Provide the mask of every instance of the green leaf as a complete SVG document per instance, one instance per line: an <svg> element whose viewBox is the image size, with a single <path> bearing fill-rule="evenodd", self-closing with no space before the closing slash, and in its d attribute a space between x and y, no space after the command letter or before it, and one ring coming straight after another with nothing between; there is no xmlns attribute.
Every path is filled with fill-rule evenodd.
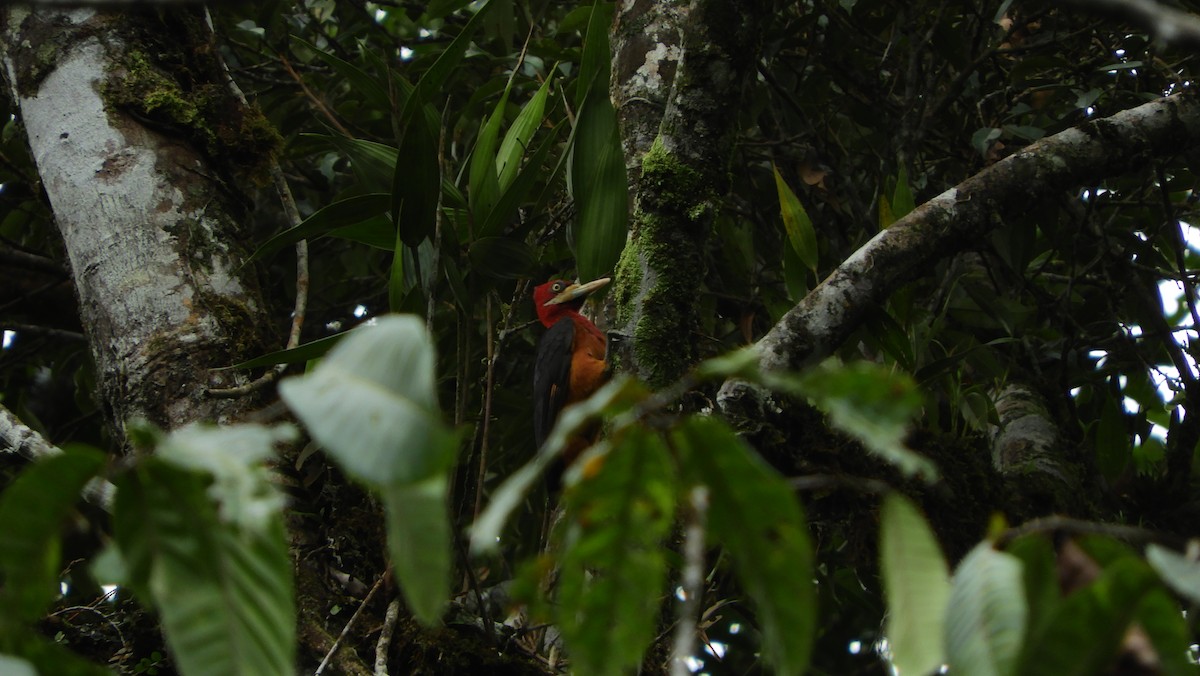
<svg viewBox="0 0 1200 676"><path fill-rule="evenodd" d="M1145 563L1134 557L1127 557L1110 565L1089 585L1070 594L1054 608L1039 629L1027 636L1019 668L1014 672L1025 676L1090 676L1103 672L1117 653L1123 636L1135 614L1141 600L1155 585L1155 576Z"/></svg>
<svg viewBox="0 0 1200 676"><path fill-rule="evenodd" d="M307 137L325 141L331 144L350 159L351 168L365 193L384 193L391 195L393 187L398 149L392 146L360 139L351 139L334 135L306 134Z"/></svg>
<svg viewBox="0 0 1200 676"><path fill-rule="evenodd" d="M906 168L901 167L896 178L896 183L891 202L891 210L895 220L899 220L903 218L913 211L915 207L914 198L909 185L909 179Z"/></svg>
<svg viewBox="0 0 1200 676"><path fill-rule="evenodd" d="M664 442L655 434L635 426L615 439L597 444L572 466L573 480L569 478L564 496L567 520L561 531L562 560L557 590L557 622L572 660L572 671L581 674L625 674L635 670L658 627L660 601L666 581L664 538L670 533L674 509L673 471Z"/></svg>
<svg viewBox="0 0 1200 676"><path fill-rule="evenodd" d="M387 193L370 193L351 197L328 205L315 212L296 226L283 231L262 244L249 258L248 262L255 261L280 248L307 239L312 239L328 234L337 229L365 221L387 212L392 196Z"/></svg>
<svg viewBox="0 0 1200 676"><path fill-rule="evenodd" d="M684 476L690 482L710 488L709 531L729 554L742 587L755 605L763 637L763 654L778 674L799 674L805 670L811 655L816 626L816 603L813 582L813 555L802 510L788 483L725 425L712 417L693 417L684 421L672 435Z"/></svg>
<svg viewBox="0 0 1200 676"><path fill-rule="evenodd" d="M1176 592L1195 604L1200 604L1200 563L1169 549L1156 544L1149 544L1146 550L1146 560L1168 586Z"/></svg>
<svg viewBox="0 0 1200 676"><path fill-rule="evenodd" d="M205 489L209 481L205 474L179 469L161 458L147 457L136 468L119 479L114 520L116 540L129 567L133 590L157 609L177 667L183 676L281 675L294 673L295 621L290 562L281 515L277 512L260 528L245 528L221 520Z"/></svg>
<svg viewBox="0 0 1200 676"><path fill-rule="evenodd" d="M432 100L432 94L441 90L449 76L456 71L467 50L475 33L483 23L492 8L498 3L493 0L489 0L486 4L479 8L455 38L441 53L436 61L420 78L402 113L401 119L407 121L413 113L426 103Z"/></svg>
<svg viewBox="0 0 1200 676"><path fill-rule="evenodd" d="M1020 559L994 549L988 541L976 546L959 565L955 572L946 621L947 662L955 673L974 674L981 676L1008 676L1014 674L1027 626L1028 612L1023 583L1023 568Z"/></svg>
<svg viewBox="0 0 1200 676"><path fill-rule="evenodd" d="M560 126L556 126L521 170L515 179L503 193L489 214L479 234L483 236L493 236L501 233L525 200L542 172L542 168L553 149L557 147L556 140ZM553 184L558 167L547 183L547 187ZM540 207L532 210L539 213Z"/></svg>
<svg viewBox="0 0 1200 676"><path fill-rule="evenodd" d="M541 125L548 96L551 80L547 79L523 108L505 135L496 155L495 161L500 191L505 191L514 181L521 166L521 161L536 130Z"/></svg>
<svg viewBox="0 0 1200 676"><path fill-rule="evenodd" d="M15 619L31 621L40 617L46 608L58 595L61 570L61 531L63 523L78 501L84 485L99 473L105 462L104 456L97 451L83 447L72 447L66 453L47 457L25 468L0 496L0 578L5 582L0 588L0 614Z"/></svg>
<svg viewBox="0 0 1200 676"><path fill-rule="evenodd" d="M470 207L476 222L481 223L485 222L494 207L500 191L496 168L497 160L496 149L499 132L508 98L509 91L507 87L494 110L480 130L471 159L468 196Z"/></svg>
<svg viewBox="0 0 1200 676"><path fill-rule="evenodd" d="M395 312L399 309L406 291L404 257L405 259L405 249L400 228L396 228L393 252L389 273L388 288L389 311ZM403 211L402 203L398 210Z"/></svg>
<svg viewBox="0 0 1200 676"><path fill-rule="evenodd" d="M595 0L588 15L588 23L584 39L584 47L580 62L575 101L576 108L582 108L585 104L585 99L597 91L602 91L607 99L607 90L610 77L610 63L609 28L612 24L613 4Z"/></svg>
<svg viewBox="0 0 1200 676"><path fill-rule="evenodd" d="M383 487L380 492L385 511L389 554L408 606L419 621L428 626L437 625L450 592L451 550L451 528L446 504L449 478L445 473L413 484L399 484Z"/></svg>
<svg viewBox="0 0 1200 676"><path fill-rule="evenodd" d="M346 332L330 336L299 345L293 348L272 352L226 368L245 369L284 364L304 363L322 357L345 336Z"/></svg>
<svg viewBox="0 0 1200 676"><path fill-rule="evenodd" d="M338 77L350 84L350 91L363 95L369 105L384 111L390 110L391 102L386 86L380 84L379 80L356 66L294 35L291 39L307 48L315 57L323 61L332 68Z"/></svg>
<svg viewBox="0 0 1200 676"><path fill-rule="evenodd" d="M223 522L236 524L250 532L264 529L282 510L286 499L275 486L265 462L275 455L274 447L297 439L297 430L289 424L272 427L250 424L238 424L218 426L192 423L174 431L161 441L156 450L157 457L180 468L206 473L213 478L207 489L208 496L218 507L218 515Z"/></svg>
<svg viewBox="0 0 1200 676"><path fill-rule="evenodd" d="M535 256L533 250L523 241L508 237L483 237L472 243L468 251L473 270L498 279L516 279L528 276L535 266Z"/></svg>
<svg viewBox="0 0 1200 676"><path fill-rule="evenodd" d="M1125 414L1120 401L1112 396L1104 396L1101 405L1100 419L1094 431L1094 438L1097 468L1109 483L1116 481L1129 465L1131 459L1130 438L1125 422Z"/></svg>
<svg viewBox="0 0 1200 676"><path fill-rule="evenodd" d="M438 136L435 126L423 112L425 108L418 108L416 114L404 123L402 135L394 162L391 184L391 216L398 230L399 240L411 247L416 247L424 240L432 238L435 231L438 198L441 185L440 166L438 160Z"/></svg>
<svg viewBox="0 0 1200 676"><path fill-rule="evenodd" d="M615 109L611 105L606 84L586 97L578 116L570 162L573 192L578 211L577 222L573 232L578 273L581 279L596 279L609 273L614 267L626 243L628 211L628 186Z"/></svg>
<svg viewBox="0 0 1200 676"><path fill-rule="evenodd" d="M892 662L899 673L927 674L937 669L946 659L942 639L945 624L946 606L950 593L949 571L934 535L919 511L908 499L897 493L890 493L885 497L881 512L880 538L881 573L888 609L884 631L892 653Z"/></svg>
<svg viewBox="0 0 1200 676"><path fill-rule="evenodd" d="M921 407L921 394L910 377L902 373L894 373L876 364L859 362L844 365L829 361L802 374L774 373L764 374L765 385L796 395L808 397L816 406L828 414L834 426L860 440L866 448L910 476L917 475L928 481L937 480L937 468L932 462L906 447L903 442L909 422Z"/></svg>
<svg viewBox="0 0 1200 676"><path fill-rule="evenodd" d="M569 440L580 428L604 414L612 415L628 409L649 395L638 381L622 374L609 382L584 401L568 406L563 410L549 436L536 456L497 488L485 510L471 528L471 548L476 555L494 552L499 546L503 529L512 513L521 503L540 477L556 460L567 446Z"/></svg>
<svg viewBox="0 0 1200 676"><path fill-rule="evenodd" d="M789 241L793 250L808 269L816 272L818 263L818 247L815 233L811 220L797 197L781 176L777 167L772 165L780 206L780 210Z"/></svg>
<svg viewBox="0 0 1200 676"><path fill-rule="evenodd" d="M280 395L319 443L350 476L371 486L415 483L445 472L455 462L455 435L441 423L434 384L435 364L433 346L421 320L411 315L389 315L378 318L375 323L354 329L309 374L284 380L279 387Z"/></svg>
<svg viewBox="0 0 1200 676"><path fill-rule="evenodd" d="M0 672L8 676L38 676L38 672L34 665L26 660L11 656L0 654Z"/></svg>

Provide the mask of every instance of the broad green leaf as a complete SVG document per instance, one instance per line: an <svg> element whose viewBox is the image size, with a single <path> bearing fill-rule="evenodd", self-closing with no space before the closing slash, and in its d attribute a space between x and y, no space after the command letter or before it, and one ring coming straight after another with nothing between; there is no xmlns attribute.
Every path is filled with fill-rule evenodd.
<svg viewBox="0 0 1200 676"><path fill-rule="evenodd" d="M982 676L1014 676L1027 625L1028 611L1024 590L1022 565L1020 559L994 549L988 541L976 546L959 565L954 576L946 620L946 640L947 662L954 673L975 674Z"/></svg>
<svg viewBox="0 0 1200 676"><path fill-rule="evenodd" d="M753 602L763 637L763 655L778 674L798 674L804 671L810 659L816 627L816 598L813 583L813 556L802 509L789 484L725 425L714 418L696 417L686 419L672 435L687 482L708 486L710 498L708 521L710 534L729 554L742 588Z"/></svg>
<svg viewBox="0 0 1200 676"><path fill-rule="evenodd" d="M281 514L277 510L261 528L243 528L219 518L217 508L205 491L210 479L203 473L182 470L161 459L148 456L136 468L119 479L114 520L116 540L129 567L132 588L142 599L151 603L158 612L177 667L183 676L279 675L294 674L295 616L289 558Z"/></svg>
<svg viewBox="0 0 1200 676"><path fill-rule="evenodd" d="M710 380L723 380L734 377L757 381L760 373L759 366L760 354L758 350L751 346L728 352L700 363L695 369L696 378L703 381Z"/></svg>
<svg viewBox="0 0 1200 676"><path fill-rule="evenodd" d="M304 423L313 437L350 476L375 487L417 482L443 473L455 462L455 435L443 425L436 406L434 349L422 321L412 315L389 315L351 331L309 374L284 380L279 386L281 397Z"/></svg>
<svg viewBox="0 0 1200 676"><path fill-rule="evenodd" d="M496 155L495 161L500 191L505 191L514 181L521 166L521 159L524 155L534 134L542 122L546 103L548 98L551 80L547 79L522 109L516 119L507 131Z"/></svg>
<svg viewBox="0 0 1200 676"><path fill-rule="evenodd" d="M218 515L223 522L235 524L248 531L265 529L284 507L285 498L274 484L265 462L274 455L274 446L296 440L297 430L290 425L281 425L274 428L251 424L215 425L190 424L172 432L161 441L156 450L156 456L181 468L206 473L213 478L207 489L208 497L218 506Z"/></svg>
<svg viewBox="0 0 1200 676"><path fill-rule="evenodd" d="M907 475L917 475L929 482L937 479L937 468L931 461L906 447L903 442L909 423L921 406L921 395L909 376L902 373L894 373L879 365L863 362L843 364L828 361L802 374L772 373L764 374L765 383L770 387L808 398L819 408L828 414L832 425L860 440L867 449L894 465Z"/></svg>
<svg viewBox="0 0 1200 676"><path fill-rule="evenodd" d="M616 115L606 87L595 89L585 100L578 116L570 162L574 200L578 209L577 222L573 230L577 268L580 279L595 279L609 273L614 267L626 243L628 211L628 186Z"/></svg>
<svg viewBox="0 0 1200 676"><path fill-rule="evenodd" d="M1195 604L1200 604L1200 562L1188 558L1174 551L1156 544L1149 544L1146 551L1146 560L1168 586L1176 592Z"/></svg>
<svg viewBox="0 0 1200 676"><path fill-rule="evenodd" d="M793 250L808 269L816 272L818 263L818 247L812 222L798 198L781 176L776 166L772 165L780 206L780 210L789 242Z"/></svg>
<svg viewBox="0 0 1200 676"><path fill-rule="evenodd" d="M315 212L299 224L274 236L264 243L252 254L249 261L257 260L282 247L293 244L301 240L312 239L329 234L334 230L365 221L382 214L386 213L391 201L391 195L387 193L370 193L351 197L328 205Z"/></svg>
<svg viewBox="0 0 1200 676"><path fill-rule="evenodd" d="M535 266L535 255L531 248L524 241L509 237L483 237L471 243L468 254L473 270L489 276L501 279L515 279L528 276Z"/></svg>
<svg viewBox="0 0 1200 676"><path fill-rule="evenodd" d="M496 489L487 507L471 528L471 548L475 554L493 553L498 547L504 527L512 513L522 502L544 472L551 466L566 447L571 436L584 425L606 413L610 415L626 410L647 396L645 388L633 378L623 375L615 378L584 401L566 407L560 415L550 435L536 456Z"/></svg>
<svg viewBox="0 0 1200 676"><path fill-rule="evenodd" d="M438 136L436 123L431 123L429 116L422 114L424 108L418 108L415 114L403 124L403 132L395 158L391 183L391 216L398 230L398 239L410 247L416 247L424 240L434 237L438 199L441 183L440 168L438 160Z"/></svg>
<svg viewBox="0 0 1200 676"><path fill-rule="evenodd" d="M896 179L896 183L891 202L891 210L895 220L899 220L903 218L913 211L915 207L914 198L909 185L909 179L906 168L902 166L899 171Z"/></svg>
<svg viewBox="0 0 1200 676"><path fill-rule="evenodd" d="M1027 636L1019 668L1014 672L1025 676L1090 676L1104 672L1119 649L1121 641L1143 598L1155 585L1155 576L1146 564L1135 557L1130 556L1111 564L1090 584L1070 594L1059 603L1036 631Z"/></svg>
<svg viewBox="0 0 1200 676"><path fill-rule="evenodd" d="M1163 676L1195 676L1200 670L1190 657L1192 640L1188 622L1176 601L1169 595L1165 589L1155 588L1148 593L1139 606L1136 621L1141 629L1149 638L1158 656Z"/></svg>
<svg viewBox="0 0 1200 676"><path fill-rule="evenodd" d="M450 593L451 549L451 528L446 506L449 476L441 474L413 484L397 484L383 487L380 491L385 510L389 552L396 575L409 608L420 622L428 626L437 624Z"/></svg>
<svg viewBox="0 0 1200 676"><path fill-rule="evenodd" d="M345 336L346 332L330 336L299 345L294 348L276 351L246 361L227 368L245 369L284 364L304 363L322 357Z"/></svg>
<svg viewBox="0 0 1200 676"><path fill-rule="evenodd" d="M20 658L7 655L0 654L0 673L10 676L38 676L38 672L32 663Z"/></svg>
<svg viewBox="0 0 1200 676"><path fill-rule="evenodd" d="M665 590L666 574L664 539L669 534L674 514L673 470L666 447L659 435L635 426L614 439L596 445L573 465L563 498L566 509L566 522L561 527L561 562L557 590L557 622L572 660L572 673L598 675L631 673L641 662L642 655L653 639L658 625L660 600Z"/></svg>
<svg viewBox="0 0 1200 676"><path fill-rule="evenodd" d="M884 630L892 653L892 663L900 674L929 674L946 661L943 643L947 600L950 595L950 579L947 565L932 531L917 509L908 499L897 493L890 493L885 497L881 511L880 536L881 573L888 609Z"/></svg>
<svg viewBox="0 0 1200 676"><path fill-rule="evenodd" d="M878 211L878 223L880 231L891 226L897 219L893 212L891 205L885 195L881 194L879 198Z"/></svg>
<svg viewBox="0 0 1200 676"><path fill-rule="evenodd" d="M82 447L73 447L63 454L47 457L27 467L0 495L0 574L4 582L0 589L0 614L15 619L31 621L40 617L47 607L59 594L59 577L61 573L61 530L64 522L80 498L84 485L99 473L105 462L104 456L95 450Z"/></svg>

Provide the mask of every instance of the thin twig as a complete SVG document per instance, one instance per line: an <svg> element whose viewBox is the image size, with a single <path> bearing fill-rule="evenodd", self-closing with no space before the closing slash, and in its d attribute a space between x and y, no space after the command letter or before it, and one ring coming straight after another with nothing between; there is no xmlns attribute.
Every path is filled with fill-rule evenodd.
<svg viewBox="0 0 1200 676"><path fill-rule="evenodd" d="M28 324L19 323L3 322L0 326L1 330L9 330L19 334L26 334L56 339L71 341L86 341L86 337L81 333L67 330Z"/></svg>
<svg viewBox="0 0 1200 676"><path fill-rule="evenodd" d="M310 281L307 241L302 239L295 246L297 260L296 269L296 296L292 316L292 323L285 349L292 349L299 345L302 329L306 314ZM271 176L286 216L292 227L299 225L302 219L285 175L277 158L272 158L270 166ZM286 369L286 364L279 364L255 380L237 387L208 389L208 394L216 398L238 398L259 390L275 381ZM221 63L229 88L244 107L250 105L244 93L233 78L227 64L222 59ZM211 30L212 26L211 15L205 7L205 14ZM285 66L295 75L285 60ZM302 87L304 83L296 76Z"/></svg>
<svg viewBox="0 0 1200 676"><path fill-rule="evenodd" d="M673 653L670 669L671 676L690 676L691 672L686 661L695 652L698 629L697 625L704 590L705 532L709 499L707 486L697 485L689 493L689 510L684 543L684 556L685 562L681 581L683 601L680 605L675 629Z"/></svg>
<svg viewBox="0 0 1200 676"><path fill-rule="evenodd" d="M383 625L376 646L374 672L375 676L389 676L387 665L391 642L399 616L400 602L399 598L395 598L388 604Z"/></svg>
<svg viewBox="0 0 1200 676"><path fill-rule="evenodd" d="M390 565L379 577L360 605L355 611L315 671L313 676L320 676L325 668L339 648L341 644L362 612L369 604L375 594L381 587L383 582L389 575L391 571Z"/></svg>

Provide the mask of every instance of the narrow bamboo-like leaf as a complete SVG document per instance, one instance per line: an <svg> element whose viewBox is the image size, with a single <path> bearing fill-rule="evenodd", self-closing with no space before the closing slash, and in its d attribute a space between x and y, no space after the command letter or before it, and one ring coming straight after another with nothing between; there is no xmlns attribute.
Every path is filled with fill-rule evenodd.
<svg viewBox="0 0 1200 676"><path fill-rule="evenodd" d="M370 75L358 67L332 54L327 50L323 50L298 37L293 35L292 40L306 47L317 58L329 65L340 78L349 83L351 91L363 95L367 103L379 110L384 111L390 110L391 104L386 86L380 84L378 79Z"/></svg>
<svg viewBox="0 0 1200 676"><path fill-rule="evenodd" d="M252 255L248 261L257 260L278 249L305 239L313 239L330 233L334 230L362 222L385 213L390 205L391 197L390 193L370 193L351 197L328 205L315 212L296 226L283 231L262 244Z"/></svg>
<svg viewBox="0 0 1200 676"><path fill-rule="evenodd" d="M763 655L778 674L798 674L804 671L810 659L816 627L816 604L813 583L813 557L802 509L789 485L723 423L713 418L695 417L686 420L673 434L686 480L708 486L710 495L709 528L715 540L724 546L732 560L742 588L753 602L763 636Z"/></svg>
<svg viewBox="0 0 1200 676"><path fill-rule="evenodd" d="M280 383L280 395L331 457L353 478L373 486L414 483L445 472L455 460L454 434L441 423L434 384L434 352L422 321L412 315L391 315L378 318L375 324L356 328L310 373Z"/></svg>
<svg viewBox="0 0 1200 676"><path fill-rule="evenodd" d="M441 53L436 61L420 78L402 113L401 119L406 121L418 110L417 105L422 106L432 100L432 94L441 90L446 80L457 68L467 50L475 33L483 23L490 11L496 3L490 0L475 13L455 38Z"/></svg>
<svg viewBox="0 0 1200 676"><path fill-rule="evenodd" d="M674 507L671 463L665 445L655 433L635 426L607 443L598 444L573 466L581 469L564 494L567 524L563 527L561 566L557 590L557 623L572 658L572 672L587 675L627 674L636 668L655 634L666 576L663 540L670 531Z"/></svg>
<svg viewBox="0 0 1200 676"><path fill-rule="evenodd" d="M560 127L556 126L521 169L514 180L503 193L489 214L482 228L478 234L482 236L495 236L504 232L504 226L512 221L519 208L527 199L532 188L542 173L542 168L551 152L557 145L555 141ZM555 183L553 173L547 184ZM533 212L540 211L536 207Z"/></svg>
<svg viewBox="0 0 1200 676"><path fill-rule="evenodd" d="M903 218L913 211L915 207L914 198L909 185L909 177L905 168L901 167L897 176L896 183L891 202L891 207L894 219L897 220Z"/></svg>
<svg viewBox="0 0 1200 676"><path fill-rule="evenodd" d="M104 465L104 456L95 450L82 447L73 447L66 453L45 458L27 467L0 495L0 577L5 582L0 588L0 614L15 620L31 621L40 617L48 606L59 594L61 567L61 531L63 523L79 499L83 486L100 472Z"/></svg>
<svg viewBox="0 0 1200 676"><path fill-rule="evenodd" d="M1027 626L1028 610L1024 590L1022 565L1019 559L1009 554L995 550L988 541L976 546L959 565L954 575L945 626L947 662L954 673L975 674L982 676L1009 676L1014 674Z"/></svg>
<svg viewBox="0 0 1200 676"><path fill-rule="evenodd" d="M424 240L432 237L435 230L438 196L441 182L436 126L420 108L403 126L403 133L394 162L391 187L391 213L393 221L396 225L400 241L411 247L416 247Z"/></svg>
<svg viewBox="0 0 1200 676"><path fill-rule="evenodd" d="M477 223L486 221L499 195L499 186L496 167L496 149L500 127L502 122L509 92L506 89L492 113L480 130L471 158L468 198L470 207Z"/></svg>
<svg viewBox="0 0 1200 676"><path fill-rule="evenodd" d="M345 332L302 344L294 348L276 351L226 368L245 369L284 364L302 363L322 357L345 336Z"/></svg>
<svg viewBox="0 0 1200 676"><path fill-rule="evenodd" d="M361 139L350 139L339 136L310 134L305 136L327 141L351 159L351 168L366 193L392 193L398 148L391 146Z"/></svg>
<svg viewBox="0 0 1200 676"><path fill-rule="evenodd" d="M1146 560L1169 587L1195 604L1200 604L1200 562L1188 558L1174 551L1156 544L1150 544L1146 551Z"/></svg>
<svg viewBox="0 0 1200 676"><path fill-rule="evenodd" d="M777 168L773 164L773 169L781 213L787 235L792 248L806 267L816 272L818 263L818 247L814 228L810 219L798 198L781 176Z"/></svg>
<svg viewBox="0 0 1200 676"><path fill-rule="evenodd" d="M391 268L389 272L388 294L390 311L395 312L399 309L405 293L405 274L404 257L405 249L400 234L400 228L397 226L395 237ZM401 203L401 212L403 207Z"/></svg>
<svg viewBox="0 0 1200 676"><path fill-rule="evenodd" d="M628 211L628 187L616 116L605 86L588 96L579 112L571 162L572 182L578 213L574 236L574 245L578 272L581 279L595 279L609 273L614 267L626 242Z"/></svg>
<svg viewBox="0 0 1200 676"><path fill-rule="evenodd" d="M764 375L765 383L771 387L809 398L816 406L828 414L833 425L859 439L871 451L896 466L907 475L918 475L928 481L936 480L938 470L933 463L905 446L903 442L910 421L921 405L921 395L912 380L905 374L893 373L878 365L861 362L843 365L827 362L800 375L770 373Z"/></svg>
<svg viewBox="0 0 1200 676"><path fill-rule="evenodd" d="M580 63L575 100L576 108L582 108L585 100L592 92L602 90L606 93L610 76L609 28L612 22L612 4L599 0L595 0L588 15L588 22L584 38L584 47Z"/></svg>
<svg viewBox="0 0 1200 676"><path fill-rule="evenodd" d="M442 474L414 484L400 484L384 487L380 492L385 508L388 537L388 548L395 572L408 606L419 621L428 626L437 624L450 593L451 549L451 529L446 504L449 479L448 475Z"/></svg>
<svg viewBox="0 0 1200 676"><path fill-rule="evenodd" d="M114 519L116 539L129 566L132 588L157 609L178 670L185 676L221 676L233 674L294 674L295 619L290 565L281 514L275 513L260 530L222 521L206 492L207 479L203 473L181 470L158 458L145 458L136 470L119 479Z"/></svg>
<svg viewBox="0 0 1200 676"><path fill-rule="evenodd" d="M886 197L881 194L879 198L878 213L878 224L880 230L886 229L897 220L893 212L891 205Z"/></svg>
<svg viewBox="0 0 1200 676"><path fill-rule="evenodd" d="M483 237L472 243L469 250L469 258L474 270L483 274L500 279L515 279L527 276L534 267L535 257L531 248L523 241L510 237Z"/></svg>
<svg viewBox="0 0 1200 676"><path fill-rule="evenodd" d="M497 153L495 160L500 192L505 191L515 179L521 166L521 161L536 130L541 125L551 81L547 79L523 108L506 133Z"/></svg>
<svg viewBox="0 0 1200 676"><path fill-rule="evenodd" d="M928 674L936 670L945 660L943 633L948 599L951 591L948 568L932 531L915 506L897 492L885 496L881 512L880 535L881 574L888 606L888 612L884 631L891 649L893 666L902 674Z"/></svg>

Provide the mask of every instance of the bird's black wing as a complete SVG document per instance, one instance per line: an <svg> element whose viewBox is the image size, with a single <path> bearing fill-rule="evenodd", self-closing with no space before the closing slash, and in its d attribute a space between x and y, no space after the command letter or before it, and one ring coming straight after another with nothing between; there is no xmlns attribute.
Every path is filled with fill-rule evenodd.
<svg viewBox="0 0 1200 676"><path fill-rule="evenodd" d="M575 332L574 322L568 319L562 319L549 328L539 341L535 360L534 379L534 429L536 445L539 449L552 429L559 414L566 404L568 398L570 373Z"/></svg>

